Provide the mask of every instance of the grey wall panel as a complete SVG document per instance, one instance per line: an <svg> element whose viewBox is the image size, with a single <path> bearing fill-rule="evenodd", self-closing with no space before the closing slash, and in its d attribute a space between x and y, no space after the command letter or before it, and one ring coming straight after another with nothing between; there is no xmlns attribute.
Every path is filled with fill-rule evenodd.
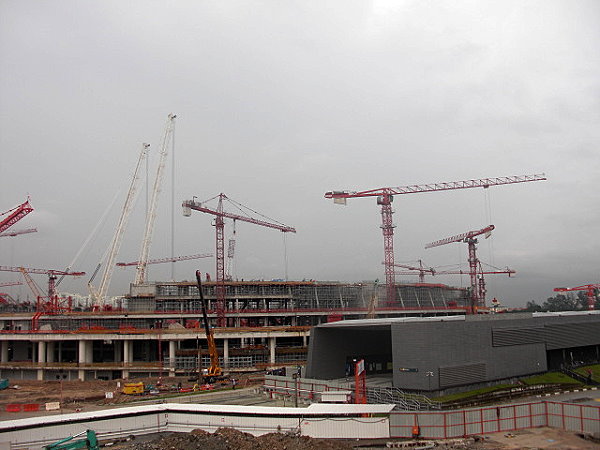
<svg viewBox="0 0 600 450"><path fill-rule="evenodd" d="M600 321L593 323L550 324L546 325L546 338L547 346L548 350L600 344Z"/></svg>
<svg viewBox="0 0 600 450"><path fill-rule="evenodd" d="M536 327L534 328L493 328L492 331L493 346L504 346L519 345L535 343L541 343L545 342L544 327Z"/></svg>

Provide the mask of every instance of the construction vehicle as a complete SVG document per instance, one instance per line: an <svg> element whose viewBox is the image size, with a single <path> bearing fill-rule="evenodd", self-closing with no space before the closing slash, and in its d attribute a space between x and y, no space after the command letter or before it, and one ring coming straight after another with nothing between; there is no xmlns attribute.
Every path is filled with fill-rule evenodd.
<svg viewBox="0 0 600 450"><path fill-rule="evenodd" d="M80 433L60 440L44 447L47 450L72 450L76 449L99 450L100 447L98 441L95 431L89 429ZM84 439L73 440L76 438L83 435L87 435Z"/></svg>
<svg viewBox="0 0 600 450"><path fill-rule="evenodd" d="M123 385L122 392L123 394L132 395L139 395L144 394L145 390L145 386L143 382L132 382L130 383L124 383Z"/></svg>
<svg viewBox="0 0 600 450"><path fill-rule="evenodd" d="M216 381L222 381L224 378L222 369L219 362L219 354L215 342L213 332L208 321L206 301L203 294L201 278L203 272L199 271L196 271L196 278L202 309L203 320L208 347L210 358L210 365L207 369L203 369L199 374L198 379L210 384Z"/></svg>

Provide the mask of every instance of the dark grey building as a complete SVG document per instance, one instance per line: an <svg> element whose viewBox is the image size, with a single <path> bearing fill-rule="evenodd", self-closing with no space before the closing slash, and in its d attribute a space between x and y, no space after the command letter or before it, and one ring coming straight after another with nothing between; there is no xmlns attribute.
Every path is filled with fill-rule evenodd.
<svg viewBox="0 0 600 450"><path fill-rule="evenodd" d="M364 358L368 374L386 373L393 377L393 386L407 390L442 390L469 385L486 383L543 372L580 362L600 361L600 311L581 312L499 314L495 315L349 320L319 325L311 331L307 370L307 376L311 378L328 379L344 377L350 372L352 360Z"/></svg>

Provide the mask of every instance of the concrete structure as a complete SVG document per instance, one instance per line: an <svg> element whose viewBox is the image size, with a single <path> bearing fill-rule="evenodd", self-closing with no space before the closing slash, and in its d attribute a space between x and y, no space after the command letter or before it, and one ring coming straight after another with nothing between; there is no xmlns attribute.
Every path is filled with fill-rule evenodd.
<svg viewBox="0 0 600 450"><path fill-rule="evenodd" d="M0 422L0 448L38 448L68 436L77 434L86 429L94 429L100 440L164 432L189 432L198 428L214 433L219 427L229 427L255 435L279 432L296 432L302 435L319 438L340 438L351 439L388 438L390 434L389 414L395 405L327 405L315 404L305 408L263 407L257 406L185 404L168 403L164 404L137 406L98 411L21 419Z"/></svg>
<svg viewBox="0 0 600 450"><path fill-rule="evenodd" d="M14 310L15 304L4 305L4 312L0 311L0 377L44 380L69 379L109 379L156 375L186 375L209 365L207 347L201 321L201 309L196 283L184 281L132 285L131 290L120 309L97 312L81 307L68 311L46 313ZM310 326L337 320L360 318L366 316L371 298L384 297L386 288L372 283L347 284L331 282L229 281L226 286L228 328L214 328L222 364L228 371L265 369L290 365L305 365ZM466 290L437 284L397 285L397 304L374 307L378 316L442 315L455 314L464 310ZM209 309L209 320L216 326L215 299L215 282L206 282L203 288Z"/></svg>
<svg viewBox="0 0 600 450"><path fill-rule="evenodd" d="M365 359L367 373L389 373L393 380L393 386L404 390L437 391L498 381L538 373L583 361L587 362L600 361L600 311L504 314L479 316L458 316L419 318L400 318L344 321L320 325L312 330L306 377L325 379L341 378L348 374L353 359Z"/></svg>

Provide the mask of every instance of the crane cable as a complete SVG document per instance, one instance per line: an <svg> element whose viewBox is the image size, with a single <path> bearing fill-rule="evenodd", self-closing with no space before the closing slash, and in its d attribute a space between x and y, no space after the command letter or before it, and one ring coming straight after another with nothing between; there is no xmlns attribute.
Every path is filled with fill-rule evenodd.
<svg viewBox="0 0 600 450"><path fill-rule="evenodd" d="M71 262L65 270L65 272L70 271L77 261L83 252L87 247L91 241L91 240L95 238L101 226L105 225L107 217L109 213L112 209L123 189L119 189L116 193L112 200L105 210L100 218L97 222L94 228L90 234L84 242L76 254ZM55 285L57 287L61 283L65 276L66 275L62 275L57 281ZM105 260L108 252L108 247L105 251L101 261ZM96 273L98 269L97 267Z"/></svg>

